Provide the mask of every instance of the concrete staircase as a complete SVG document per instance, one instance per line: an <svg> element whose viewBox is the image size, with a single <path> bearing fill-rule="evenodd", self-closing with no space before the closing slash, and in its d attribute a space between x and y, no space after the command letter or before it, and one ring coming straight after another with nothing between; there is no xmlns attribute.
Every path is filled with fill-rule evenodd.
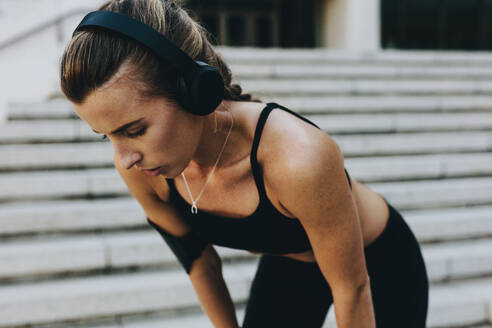
<svg viewBox="0 0 492 328"><path fill-rule="evenodd" d="M268 50L220 48L245 91L261 97L264 102L275 101L304 115L315 122L337 141L345 155L346 167L352 176L384 196L402 213L420 241L431 281L428 327L492 327L492 150L492 54L384 52L375 54L351 54L313 50ZM143 212L130 195L112 164L112 147L76 117L68 101L59 100L43 103L11 103L6 124L0 126L0 299L0 327L97 327L102 328L213 327L202 311L188 278L163 240L146 222ZM224 276L235 302L240 323L258 257L243 251L215 246L224 260ZM332 305L323 328L336 327Z"/></svg>

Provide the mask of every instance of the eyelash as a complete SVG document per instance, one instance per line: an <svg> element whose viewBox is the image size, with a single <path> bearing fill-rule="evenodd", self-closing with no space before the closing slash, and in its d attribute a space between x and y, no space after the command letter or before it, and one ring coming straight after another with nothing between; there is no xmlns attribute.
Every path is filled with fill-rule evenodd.
<svg viewBox="0 0 492 328"><path fill-rule="evenodd" d="M144 128L140 130L135 133L132 134L127 132L126 135L130 138L134 138L140 136L144 134L146 129ZM105 139L107 139L107 137L108 136L104 135L102 137L103 141Z"/></svg>
<svg viewBox="0 0 492 328"><path fill-rule="evenodd" d="M134 138L140 136L144 134L146 129L144 128L141 129L135 133L132 134L128 133L127 134L128 137L130 138Z"/></svg>

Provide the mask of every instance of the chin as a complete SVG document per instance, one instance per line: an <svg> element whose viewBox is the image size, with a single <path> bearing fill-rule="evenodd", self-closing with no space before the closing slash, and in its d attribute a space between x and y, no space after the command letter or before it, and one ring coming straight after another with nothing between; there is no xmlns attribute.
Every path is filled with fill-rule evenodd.
<svg viewBox="0 0 492 328"><path fill-rule="evenodd" d="M189 162L187 162L187 163L180 167L175 167L175 170L171 169L167 171L168 175L174 175L173 178L177 177L183 173L188 166L189 164Z"/></svg>
<svg viewBox="0 0 492 328"><path fill-rule="evenodd" d="M165 178L173 179L180 174L182 173L180 172L177 174L173 172L175 171L171 168L172 169L167 169L166 167L166 169L162 171L159 175Z"/></svg>

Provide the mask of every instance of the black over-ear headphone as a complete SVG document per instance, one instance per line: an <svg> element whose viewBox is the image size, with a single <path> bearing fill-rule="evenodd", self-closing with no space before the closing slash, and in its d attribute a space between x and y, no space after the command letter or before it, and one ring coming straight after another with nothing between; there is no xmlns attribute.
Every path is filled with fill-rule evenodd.
<svg viewBox="0 0 492 328"><path fill-rule="evenodd" d="M177 83L176 87L178 100L184 109L194 114L202 116L210 114L223 100L225 88L223 79L219 72L213 67L203 62L194 60L169 40L161 33L149 26L127 15L115 12L107 11L95 11L86 15L72 34L72 38L77 31L83 30L89 28L101 28L120 33L134 40L147 47L161 59L173 67L177 73Z"/></svg>

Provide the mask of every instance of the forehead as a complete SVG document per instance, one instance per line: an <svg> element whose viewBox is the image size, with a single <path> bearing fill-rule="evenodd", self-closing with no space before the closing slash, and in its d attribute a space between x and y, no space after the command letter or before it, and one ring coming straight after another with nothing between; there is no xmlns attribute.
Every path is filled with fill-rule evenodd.
<svg viewBox="0 0 492 328"><path fill-rule="evenodd" d="M78 116L82 119L94 130L104 133L108 133L121 125L135 119L140 118L150 111L146 110L151 100L147 100L142 97L138 90L129 83L121 80L114 83L109 84L91 92L82 104L74 104L74 108Z"/></svg>

